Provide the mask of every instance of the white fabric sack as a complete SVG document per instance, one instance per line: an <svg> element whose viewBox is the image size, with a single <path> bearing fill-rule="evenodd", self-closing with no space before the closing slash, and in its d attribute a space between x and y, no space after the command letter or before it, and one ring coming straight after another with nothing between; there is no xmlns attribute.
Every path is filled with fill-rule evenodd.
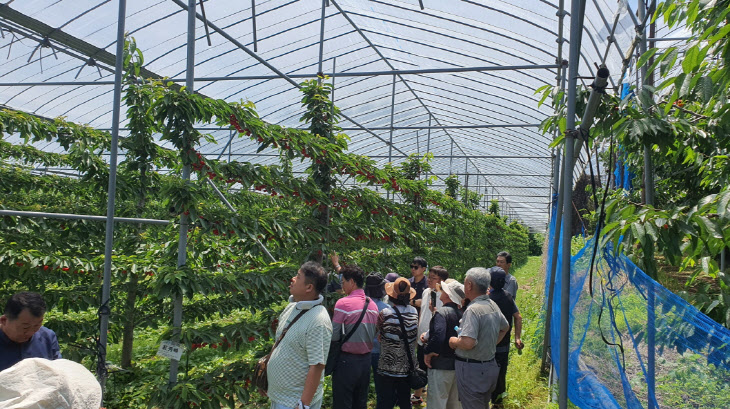
<svg viewBox="0 0 730 409"><path fill-rule="evenodd" d="M75 362L63 359L53 360L38 358L30 358L21 361L0 373L0 409L99 409L102 395L100 385L92 373L83 366Z"/></svg>

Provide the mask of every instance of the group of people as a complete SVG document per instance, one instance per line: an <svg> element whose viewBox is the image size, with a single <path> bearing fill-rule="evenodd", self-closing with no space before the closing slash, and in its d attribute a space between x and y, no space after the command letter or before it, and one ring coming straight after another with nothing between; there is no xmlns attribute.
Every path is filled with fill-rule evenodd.
<svg viewBox="0 0 730 409"><path fill-rule="evenodd" d="M305 262L291 280L289 304L280 315L275 346L271 352L266 369L268 388L264 392L272 402L271 409L318 409L322 407L323 395L322 383L327 365L332 372L333 409L365 409L367 405L371 372L374 376L377 409L408 408L423 403L423 389L411 390L411 378L418 368L427 373L427 409L469 409L499 407L506 388L505 380L509 356L511 329L515 330L515 346L522 349L521 333L522 317L515 303L518 287L516 279L509 272L512 260L508 252L500 252L493 268L473 267L466 272L463 284L450 277L443 266L429 266L423 258L415 257L410 265L411 278L405 278L395 274L366 273L356 265L341 266L336 253L330 257L340 278L339 286L345 296L337 301L331 316L323 304L329 277L322 265L315 262ZM0 376L18 377L7 369L27 358L59 359L61 355L55 333L42 325L47 305L38 293L23 292L14 295L8 300L0 320Z"/></svg>
<svg viewBox="0 0 730 409"><path fill-rule="evenodd" d="M329 276L320 264L311 261L302 265L290 285L290 303L281 314L276 334L277 346L272 350L268 365L268 396L274 409L318 409L322 407L325 368L332 371L333 409L366 409L371 372L374 378L377 401L376 409L409 408L423 403L424 389L411 390L411 379L419 369L427 372L427 409L468 409L500 407L505 390L512 327L516 347L522 350L521 330L522 318L515 302L518 288L517 281L509 272L512 260L508 252L500 252L493 268L475 267L467 270L463 284L451 278L443 266L428 267L426 260L417 256L410 264L411 278L404 278L393 272L384 277L379 273L366 274L360 267L353 265L341 266L337 254L330 256L339 275L341 290L345 296L337 301L331 316L323 304Z"/></svg>

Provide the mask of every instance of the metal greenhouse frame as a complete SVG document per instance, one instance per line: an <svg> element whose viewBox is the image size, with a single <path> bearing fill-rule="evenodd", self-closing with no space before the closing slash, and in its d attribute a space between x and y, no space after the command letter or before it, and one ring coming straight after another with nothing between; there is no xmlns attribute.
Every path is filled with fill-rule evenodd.
<svg viewBox="0 0 730 409"><path fill-rule="evenodd" d="M101 314L100 342L105 354L108 328L114 222L166 224L166 220L115 218L116 174L119 135L127 130L121 118L122 58L125 31L149 41L150 56L141 75L184 84L187 90L230 100L247 98L257 103L265 121L298 127L297 80L325 73L335 84L333 99L343 109L344 130L352 135L350 150L367 155L381 163L401 161L413 153L433 152L433 176L441 179L454 174L469 188L483 195L482 209L488 209L490 199L498 199L505 217L527 224L533 231L545 232L553 198L558 195L557 225L572 225L572 184L593 155L581 149L580 133L575 126L576 88L595 84L597 104L603 87L617 90L637 52L646 51L648 42L681 41L680 34L661 28L647 40L646 27L657 1L638 1L636 14L629 3L604 0L572 0L569 13L563 1L542 0L502 2L445 0L440 2L340 0L251 0L249 8L233 1L159 0L152 2L134 1L131 14L126 0L41 0L24 2L4 1L0 6L1 48L8 55L0 65L0 106L45 117L61 116L112 132L112 146L108 156L111 170L106 216L37 213L3 210L0 215L95 220L107 223ZM565 152L548 148L555 135L539 134L540 122L553 113L548 106L539 106L534 90L545 83L566 91L568 108ZM256 152L254 145L236 141L226 128L200 128L228 141L223 149L210 144L200 149L206 155L271 163L278 155ZM560 361L559 407L567 408L567 342L551 355ZM570 229L563 229L562 294L569 294ZM186 264L187 215L180 222L178 266ZM561 333L568 334L569 298L561 297ZM182 298L174 300L173 326L179 330L182 320ZM169 382L176 380L178 361L172 360ZM103 384L106 375L104 360L100 360L98 374ZM571 17L568 38L563 37L566 16ZM544 341L549 345L549 317ZM554 280L557 262L548 276ZM647 72L638 75L640 86ZM50 143L41 149L58 149ZM111 110L106 101L111 91ZM567 60L562 48L569 46ZM188 166L182 176L190 178ZM551 258L558 258L557 245ZM647 172L648 187L653 177Z"/></svg>

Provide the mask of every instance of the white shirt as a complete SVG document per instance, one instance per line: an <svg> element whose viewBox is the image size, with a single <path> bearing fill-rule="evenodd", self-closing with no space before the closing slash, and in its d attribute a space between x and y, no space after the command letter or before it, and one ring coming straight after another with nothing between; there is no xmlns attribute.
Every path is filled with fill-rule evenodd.
<svg viewBox="0 0 730 409"><path fill-rule="evenodd" d="M429 331L429 327L433 314L429 308L430 304L430 300L431 294L433 290L430 288L426 288L423 293L422 298L418 327L418 345L423 345L420 339L420 335L424 333ZM436 292L436 309L444 305L440 298L441 292Z"/></svg>

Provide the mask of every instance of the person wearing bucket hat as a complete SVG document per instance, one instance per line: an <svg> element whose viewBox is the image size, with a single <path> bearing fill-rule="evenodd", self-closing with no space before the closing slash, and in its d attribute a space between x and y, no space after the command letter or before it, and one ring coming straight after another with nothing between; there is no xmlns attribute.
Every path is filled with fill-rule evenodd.
<svg viewBox="0 0 730 409"><path fill-rule="evenodd" d="M368 296L374 301L378 308L379 312L383 310L389 306L382 300L385 298L385 285L386 281L379 272L372 272L366 277L365 294ZM381 350L380 343L377 334L373 341L373 348L371 354L371 367L375 388L376 396L380 394L380 380L376 373Z"/></svg>
<svg viewBox="0 0 730 409"><path fill-rule="evenodd" d="M491 286L490 299L496 303L511 327L496 347L495 358L500 367L500 370L495 389L492 393L491 400L493 407L497 408L502 407L503 396L506 391L506 374L509 361L510 337L513 322L514 320L515 338L515 346L520 350L524 347L521 338L522 317L510 293L506 291L507 274L502 268L495 266L490 269L491 277Z"/></svg>
<svg viewBox="0 0 730 409"><path fill-rule="evenodd" d="M455 350L449 346L448 341L450 337L458 335L456 329L462 316L460 305L465 295L462 284L454 280L450 280L440 283L440 297L443 305L436 310L430 322L428 342L425 347L425 361L428 368L429 389L427 399L427 409L460 409L461 405L459 401L455 373Z"/></svg>
<svg viewBox="0 0 730 409"><path fill-rule="evenodd" d="M381 390L377 397L376 409L392 409L396 404L402 409L411 409L410 394L410 387L408 379L411 369L407 351L410 351L411 357L415 358L415 352L418 318L418 311L409 303L416 295L416 291L411 287L408 279L400 277L392 283L385 283L385 290L389 306L380 312L377 326L381 345L381 352L377 370ZM406 350L406 344L403 339L401 325L400 316L406 331L405 336L409 350Z"/></svg>

